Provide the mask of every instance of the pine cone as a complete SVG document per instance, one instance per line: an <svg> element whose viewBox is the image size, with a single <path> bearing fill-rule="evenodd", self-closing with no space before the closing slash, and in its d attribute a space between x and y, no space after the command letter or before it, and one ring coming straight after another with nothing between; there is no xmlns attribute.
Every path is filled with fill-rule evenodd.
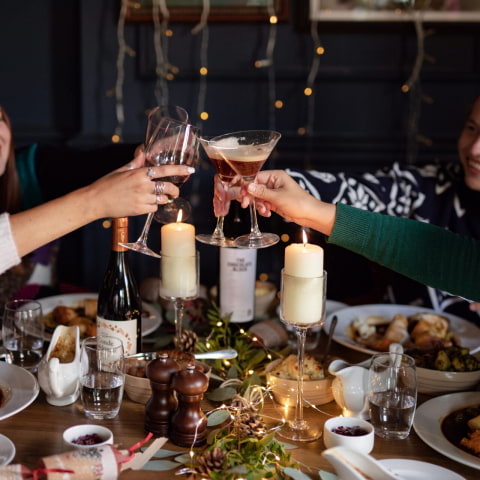
<svg viewBox="0 0 480 480"><path fill-rule="evenodd" d="M225 463L226 455L225 451L218 447L215 447L213 450L207 451L202 454L196 458L196 469L198 473L203 474L209 474L213 471L217 472L222 471Z"/></svg>
<svg viewBox="0 0 480 480"><path fill-rule="evenodd" d="M249 437L262 438L266 433L266 427L262 420L260 416L253 413L245 413L240 415L240 420L237 426L239 432L242 436Z"/></svg>
<svg viewBox="0 0 480 480"><path fill-rule="evenodd" d="M194 352L196 344L198 340L198 337L196 333L190 330L183 329L181 334L180 339L175 338L174 340L175 348L184 352Z"/></svg>

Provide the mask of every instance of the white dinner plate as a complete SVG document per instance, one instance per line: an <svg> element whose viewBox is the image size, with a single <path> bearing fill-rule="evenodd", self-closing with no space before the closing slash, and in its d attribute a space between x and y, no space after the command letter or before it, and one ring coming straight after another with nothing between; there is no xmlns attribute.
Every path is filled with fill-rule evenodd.
<svg viewBox="0 0 480 480"><path fill-rule="evenodd" d="M76 294L65 294L42 298L37 300L42 306L42 312L44 316L49 313L57 306L62 305L75 308L81 305L81 302L85 299L98 299L98 294L94 293L78 293ZM156 330L162 322L162 318L160 313L156 307L150 303L143 302L143 306L144 312L148 312L147 316L144 314L142 318L142 336L146 336ZM51 334L45 331L45 340L51 340Z"/></svg>
<svg viewBox="0 0 480 480"><path fill-rule="evenodd" d="M0 420L5 419L23 410L33 402L39 393L39 385L34 375L28 371L22 368L12 364L8 364L4 362L0 362L0 386L4 391L6 396L6 400L4 404L0 409Z"/></svg>
<svg viewBox="0 0 480 480"><path fill-rule="evenodd" d="M354 319L372 316L382 316L391 319L397 314L401 314L406 316L410 316L420 312L435 313L443 316L449 319L451 329L459 340L461 346L471 349L478 347L480 340L480 329L474 324L457 316L444 312L436 312L431 309L409 305L381 304L372 304L347 307L334 312L338 319L337 325L334 334L333 339L337 342L349 348L368 354L375 354L379 352L356 342L349 336L348 329ZM333 316L333 312L327 316L324 328L327 332Z"/></svg>
<svg viewBox="0 0 480 480"><path fill-rule="evenodd" d="M16 451L15 446L11 440L7 437L1 434L0 435L0 466L4 466L9 464L13 459L15 455Z"/></svg>
<svg viewBox="0 0 480 480"><path fill-rule="evenodd" d="M431 463L405 459L385 459L378 461L384 466L391 470L395 474L399 476L404 480L431 480L435 478L443 480L466 480L462 476L450 470Z"/></svg>
<svg viewBox="0 0 480 480"><path fill-rule="evenodd" d="M480 405L480 392L461 392L441 396L433 398L423 403L416 409L413 426L416 433L425 443L435 450L451 459L476 469L480 469L480 458L468 453L452 444L442 433L441 426L443 419L452 412L466 407Z"/></svg>

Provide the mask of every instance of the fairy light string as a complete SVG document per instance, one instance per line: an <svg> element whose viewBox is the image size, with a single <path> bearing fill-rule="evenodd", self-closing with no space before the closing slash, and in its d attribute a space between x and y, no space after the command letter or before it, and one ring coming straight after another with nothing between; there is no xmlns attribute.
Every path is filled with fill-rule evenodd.
<svg viewBox="0 0 480 480"><path fill-rule="evenodd" d="M169 78L169 70L170 66L168 60L168 38L174 33L168 27L170 15L168 8L166 4L166 0L152 0L152 16L154 28L153 43L154 48L156 65L155 69L156 77L155 89L154 90L157 104L162 105L168 105L169 93L167 78ZM172 73L171 79L174 78Z"/></svg>
<svg viewBox="0 0 480 480"><path fill-rule="evenodd" d="M201 32L200 49L199 87L197 102L197 117L199 121L198 126L201 126L202 122L208 120L209 115L205 108L206 103L207 91L208 61L209 32L208 25L208 19L210 12L210 0L203 0L202 5L202 11L199 23L191 30L192 35L197 35Z"/></svg>

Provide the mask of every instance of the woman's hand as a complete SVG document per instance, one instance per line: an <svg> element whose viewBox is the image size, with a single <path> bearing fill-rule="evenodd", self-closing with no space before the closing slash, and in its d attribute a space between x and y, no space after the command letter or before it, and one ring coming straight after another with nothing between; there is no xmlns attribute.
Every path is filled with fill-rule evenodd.
<svg viewBox="0 0 480 480"><path fill-rule="evenodd" d="M157 211L157 205L167 203L169 197L174 198L179 195L179 189L173 183L153 180L176 175L189 175L194 172L194 168L181 165L166 165L151 167L144 167L143 151L141 152L129 164L106 175L90 185L86 188L90 195L97 200L91 202L97 210L93 215L97 218L110 217L133 216Z"/></svg>

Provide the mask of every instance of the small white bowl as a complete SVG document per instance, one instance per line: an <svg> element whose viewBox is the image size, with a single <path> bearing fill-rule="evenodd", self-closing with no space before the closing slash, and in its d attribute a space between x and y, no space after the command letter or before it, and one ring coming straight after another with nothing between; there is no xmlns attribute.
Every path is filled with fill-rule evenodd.
<svg viewBox="0 0 480 480"><path fill-rule="evenodd" d="M346 447L365 454L371 453L374 445L374 430L372 425L368 422L359 418L353 417L334 417L327 420L324 425L324 431L323 438L325 446L329 448L340 446ZM333 430L341 426L346 427L359 427L366 431L366 434L357 436L347 436L333 432Z"/></svg>
<svg viewBox="0 0 480 480"><path fill-rule="evenodd" d="M101 446L107 444L113 444L113 435L112 431L105 427L93 424L82 424L80 425L76 425L66 429L63 434L64 441L70 446L77 448L89 448ZM86 445L74 443L75 440L86 435L91 435L94 434L98 435L103 441L94 444Z"/></svg>

